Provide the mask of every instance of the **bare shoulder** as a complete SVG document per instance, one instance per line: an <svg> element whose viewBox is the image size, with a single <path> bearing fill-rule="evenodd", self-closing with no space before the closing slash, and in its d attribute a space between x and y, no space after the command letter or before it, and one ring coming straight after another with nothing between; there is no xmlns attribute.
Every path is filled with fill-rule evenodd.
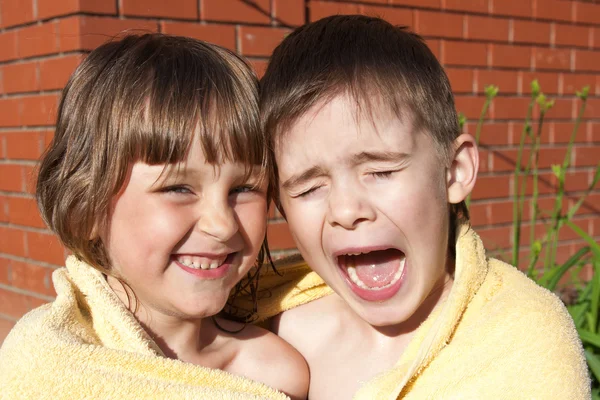
<svg viewBox="0 0 600 400"><path fill-rule="evenodd" d="M299 352L283 339L265 329L253 325L249 325L236 335L240 345L235 368L243 371L242 375L266 384L285 393L293 399L306 399L308 390L309 374L307 363Z"/></svg>
<svg viewBox="0 0 600 400"><path fill-rule="evenodd" d="M311 302L284 312L273 318L272 325L272 330L295 347L306 357L314 353L319 353L321 348L327 348L330 340L334 340L342 329L350 314L346 303L334 293Z"/></svg>

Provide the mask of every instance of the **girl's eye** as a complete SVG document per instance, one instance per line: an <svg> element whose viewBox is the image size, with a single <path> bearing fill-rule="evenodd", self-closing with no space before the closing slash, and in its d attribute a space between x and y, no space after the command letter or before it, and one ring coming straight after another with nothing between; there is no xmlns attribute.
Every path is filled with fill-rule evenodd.
<svg viewBox="0 0 600 400"><path fill-rule="evenodd" d="M174 186L169 186L162 189L161 191L165 193L182 194L189 194L193 192L187 187L183 185L172 185Z"/></svg>
<svg viewBox="0 0 600 400"><path fill-rule="evenodd" d="M244 185L242 186L238 186L231 190L231 194L236 194L241 193L252 192L256 190L256 189L254 186L250 185Z"/></svg>

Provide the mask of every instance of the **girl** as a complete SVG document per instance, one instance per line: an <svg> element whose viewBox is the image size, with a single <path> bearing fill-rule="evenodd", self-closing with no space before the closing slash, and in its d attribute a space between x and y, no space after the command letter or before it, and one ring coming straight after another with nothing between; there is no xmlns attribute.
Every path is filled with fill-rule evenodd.
<svg viewBox="0 0 600 400"><path fill-rule="evenodd" d="M73 74L62 95L55 136L41 163L36 193L43 217L73 255L67 259L66 266L53 274L57 300L30 312L13 328L0 351L0 387L7 398L278 398L307 396L308 368L299 353L276 336L255 326L246 326L217 316L226 304L231 290L248 274L256 262L259 269L266 252L261 250L266 228L268 162L258 119L257 82L249 67L229 50L191 39L150 33L108 43L91 52Z"/></svg>

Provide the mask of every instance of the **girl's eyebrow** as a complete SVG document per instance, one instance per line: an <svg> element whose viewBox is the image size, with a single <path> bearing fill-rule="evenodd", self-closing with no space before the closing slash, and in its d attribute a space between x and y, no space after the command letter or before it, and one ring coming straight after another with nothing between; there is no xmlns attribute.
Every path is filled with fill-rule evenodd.
<svg viewBox="0 0 600 400"><path fill-rule="evenodd" d="M305 170L299 174L294 175L281 184L285 190L289 190L294 187L302 184L312 179L326 175L325 170L319 166L314 166Z"/></svg>

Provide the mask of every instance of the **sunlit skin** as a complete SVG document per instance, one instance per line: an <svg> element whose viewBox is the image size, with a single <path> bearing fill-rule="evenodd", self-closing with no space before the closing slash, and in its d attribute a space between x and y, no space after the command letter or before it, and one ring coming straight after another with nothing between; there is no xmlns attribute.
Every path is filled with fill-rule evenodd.
<svg viewBox="0 0 600 400"><path fill-rule="evenodd" d="M186 159L178 165L150 165L138 162L132 166L123 187L113 201L108 225L103 237L111 262L111 271L129 285L137 300L136 317L161 348L166 356L252 378L299 397L305 393L306 367L300 355L287 344L269 332L250 326L237 334L228 334L217 328L211 318L224 307L231 289L244 277L255 262L266 231L266 182L260 179L260 170L257 166L247 179L247 167L239 163L225 161L217 165L207 164L199 141L194 140ZM124 303L136 311L136 303L129 301L124 288L116 279L109 277L108 282ZM207 270L187 267L190 258L219 268ZM221 325L230 330L237 330L241 325L219 319ZM268 359L269 367L259 368Z"/></svg>
<svg viewBox="0 0 600 400"><path fill-rule="evenodd" d="M275 147L281 202L294 240L307 262L337 293L283 314L275 323L278 333L304 354L311 370L310 397L315 399L350 398L364 382L396 363L415 330L437 304L446 297L452 286L452 260L448 258L449 203L457 203L465 198L474 184L478 158L473 139L468 134L457 137L452 160L443 160L429 135L413 131L409 121L402 121L381 107L373 118L358 118L353 105L343 96L330 102L317 105L298 120ZM406 257L401 280L384 300L368 301L352 289L336 254L395 248Z"/></svg>

